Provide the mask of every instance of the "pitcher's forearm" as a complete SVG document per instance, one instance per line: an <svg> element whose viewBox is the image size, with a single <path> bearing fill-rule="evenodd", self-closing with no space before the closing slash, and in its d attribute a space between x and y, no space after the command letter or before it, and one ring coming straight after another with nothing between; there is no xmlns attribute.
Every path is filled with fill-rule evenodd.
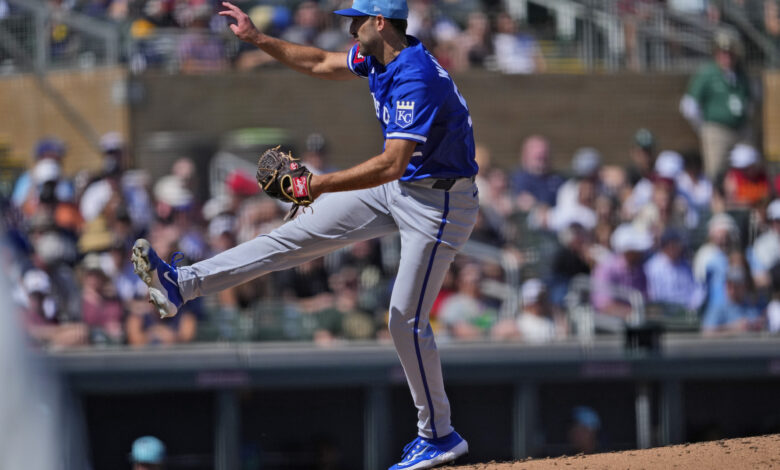
<svg viewBox="0 0 780 470"><path fill-rule="evenodd" d="M257 33L252 39L251 43L268 54L281 63L297 71L313 76L317 75L317 67L324 62L327 56L327 51L314 47L295 44L260 33Z"/></svg>

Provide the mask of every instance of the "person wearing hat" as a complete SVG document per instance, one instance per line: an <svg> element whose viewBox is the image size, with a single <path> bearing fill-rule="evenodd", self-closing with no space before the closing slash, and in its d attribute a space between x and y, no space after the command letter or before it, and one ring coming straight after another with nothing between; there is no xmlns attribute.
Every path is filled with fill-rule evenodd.
<svg viewBox="0 0 780 470"><path fill-rule="evenodd" d="M21 174L16 180L11 197L11 202L28 216L36 212L42 190L47 185L51 185L51 194L61 201L71 201L74 197L75 191L71 182L62 177L62 161L66 154L65 144L59 139L51 137L39 139L34 150L35 163L31 169Z"/></svg>
<svg viewBox="0 0 780 470"><path fill-rule="evenodd" d="M532 278L524 282L521 288L522 309L516 318L504 320L494 325L491 334L493 338L498 340L517 339L525 342L537 344L546 343L565 336L565 328L558 323L553 317L553 313L547 300L547 287L540 279Z"/></svg>
<svg viewBox="0 0 780 470"><path fill-rule="evenodd" d="M676 180L677 188L679 192L691 206L698 211L709 209L713 202L713 184L706 176L703 171L703 164L699 150L690 150L682 153L683 163L683 171L678 174Z"/></svg>
<svg viewBox="0 0 780 470"><path fill-rule="evenodd" d="M756 238L752 246L749 247L747 252L750 269L757 287L766 287L770 286L771 280L770 270L780 262L780 199L775 199L766 207L766 220L769 225L769 229Z"/></svg>
<svg viewBox="0 0 780 470"><path fill-rule="evenodd" d="M623 203L623 212L629 217L633 217L646 205L651 202L656 183L660 180L674 182L678 175L682 172L683 166L682 156L678 152L671 150L665 150L660 152L653 165L652 171L647 175L641 178L633 187L630 194Z"/></svg>
<svg viewBox="0 0 780 470"><path fill-rule="evenodd" d="M756 148L748 144L738 143L731 151L729 156L730 168L726 174L723 182L726 204L731 207L740 207L753 208L766 201L770 194L770 184L768 176L762 164L760 154Z"/></svg>
<svg viewBox="0 0 780 470"><path fill-rule="evenodd" d="M656 174L650 187L650 197L641 207L632 220L633 224L645 230L658 237L668 228L675 228L679 230L691 230L698 226L699 219L698 214L685 197L677 191L676 176L682 173L682 159L677 152L662 152L656 163L664 162L663 156L668 153L675 156L674 167L667 169L661 168Z"/></svg>
<svg viewBox="0 0 780 470"><path fill-rule="evenodd" d="M133 465L132 470L163 470L166 458L166 448L163 442L155 436L143 436L136 439L132 444L130 458Z"/></svg>
<svg viewBox="0 0 780 470"><path fill-rule="evenodd" d="M594 228L597 222L597 215L595 209L597 197L603 189L600 178L601 162L601 155L595 148L583 147L576 151L572 160L572 177L560 186L556 194L556 203L551 209L544 205L536 205L529 216L528 223L531 228L545 228L557 232L563 230L572 223L579 223L589 229Z"/></svg>
<svg viewBox="0 0 780 470"><path fill-rule="evenodd" d="M105 266L111 261L109 257L104 257L94 251L86 255L81 264L81 292L82 318L84 322L90 329L90 334L92 342L118 344L124 340L124 333L122 327L123 309L111 279L107 276Z"/></svg>
<svg viewBox="0 0 780 470"><path fill-rule="evenodd" d="M713 40L714 60L702 66L690 80L687 91L680 103L680 111L698 133L705 170L711 181L715 181L720 173L725 169L729 151L748 131L752 102L748 78L741 65L742 45L737 32L731 29L721 28L715 32Z"/></svg>
<svg viewBox="0 0 780 470"><path fill-rule="evenodd" d="M655 137L650 130L643 128L639 128L635 133L632 140L632 145L629 153L630 163L626 170L628 182L633 188L641 179L650 177L652 173L656 155L655 156L656 141Z"/></svg>
<svg viewBox="0 0 780 470"><path fill-rule="evenodd" d="M706 336L716 336L734 334L752 331L759 331L764 328L765 320L760 309L748 294L747 283L748 274L742 266L733 265L727 270L725 290L727 301L713 309L708 309L702 319L702 333Z"/></svg>
<svg viewBox="0 0 780 470"><path fill-rule="evenodd" d="M601 429L601 420L597 412L591 407L579 405L572 408L572 420L568 432L568 437L571 448L569 452L571 455L582 454L590 454L598 450L599 444L599 433Z"/></svg>
<svg viewBox="0 0 780 470"><path fill-rule="evenodd" d="M738 249L739 235L739 229L734 219L726 213L720 213L713 216L707 223L708 235L707 242L699 248L693 260L694 279L706 287L706 301L704 307L704 312L717 308L726 302L725 286L727 273L729 268L729 254Z"/></svg>
<svg viewBox="0 0 780 470"><path fill-rule="evenodd" d="M597 191L600 184L599 174L602 164L602 158L600 153L597 149L589 147L583 147L576 150L571 162L572 170L572 177L563 184L557 192L556 199L556 207L563 205L576 203L578 198L580 182L585 180L593 182L596 186Z"/></svg>
<svg viewBox="0 0 780 470"><path fill-rule="evenodd" d="M636 291L646 298L647 292L647 280L643 269L644 253L654 245L651 235L631 224L622 224L615 229L610 240L612 246L613 254L600 260L594 268L591 283L591 301L595 309L600 313L626 319L632 311L625 291Z"/></svg>
<svg viewBox="0 0 780 470"><path fill-rule="evenodd" d="M301 157L302 162L312 173L317 174L333 172L337 169L328 163L328 146L325 138L322 134L314 132L308 135L305 140L305 151Z"/></svg>
<svg viewBox="0 0 780 470"><path fill-rule="evenodd" d="M704 291L702 286L694 280L693 273L691 266L684 256L685 250L685 242L681 232L674 229L667 229L660 238L659 251L649 258L644 267L648 288L648 301L655 303L659 303L674 309L696 310L704 300Z"/></svg>
<svg viewBox="0 0 780 470"><path fill-rule="evenodd" d="M230 30L241 40L254 45L292 69L317 78L337 80L365 78L383 139L380 153L349 169L295 179L296 197L312 202L311 210L299 212L296 218L270 232L189 266L176 266L163 261L145 238L136 241L133 254L136 271L149 286L150 299L163 317L175 316L185 302L246 283L268 273L304 265L350 244L398 232L402 240L400 262L390 298L388 326L417 411L416 436L404 451L402 461L392 468L430 468L454 460L468 451L468 444L453 428L439 354L428 314L457 252L464 246L476 222L479 207L478 192L474 182L477 171L473 125L465 98L459 92L450 75L416 37L406 35L408 6L405 0L354 0L352 7L334 12L350 19L349 33L357 42L346 52L332 52L288 42L259 32L247 14L231 3L223 1L219 14L230 21ZM343 109L329 109L334 120Z"/></svg>

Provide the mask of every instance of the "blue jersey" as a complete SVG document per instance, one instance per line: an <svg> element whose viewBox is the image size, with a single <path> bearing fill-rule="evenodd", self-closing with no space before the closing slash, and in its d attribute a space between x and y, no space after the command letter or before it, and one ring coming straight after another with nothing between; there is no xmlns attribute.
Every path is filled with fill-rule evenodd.
<svg viewBox="0 0 780 470"><path fill-rule="evenodd" d="M382 128L385 139L399 139L410 140L418 143L401 181L412 181L430 177L439 178L470 177L479 171L474 156L474 142L471 118L465 101L450 76L416 38L407 35L409 45L392 61L385 66L371 56L361 56L356 43L348 53L348 67L355 74L368 80L377 118Z"/></svg>

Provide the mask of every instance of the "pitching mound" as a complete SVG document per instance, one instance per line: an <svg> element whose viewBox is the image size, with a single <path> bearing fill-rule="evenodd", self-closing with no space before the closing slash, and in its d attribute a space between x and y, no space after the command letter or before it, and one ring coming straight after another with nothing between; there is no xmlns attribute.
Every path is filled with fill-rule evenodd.
<svg viewBox="0 0 780 470"><path fill-rule="evenodd" d="M443 467L444 468L462 470L499 470L586 469L592 470L613 469L683 469L759 469L780 468L780 434L767 436L734 439L709 442L612 453L553 458L504 463L491 462L483 464Z"/></svg>

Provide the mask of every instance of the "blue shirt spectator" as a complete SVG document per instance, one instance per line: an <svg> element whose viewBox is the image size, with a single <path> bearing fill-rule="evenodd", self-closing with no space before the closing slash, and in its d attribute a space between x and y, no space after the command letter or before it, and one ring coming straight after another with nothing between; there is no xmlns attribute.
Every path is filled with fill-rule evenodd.
<svg viewBox="0 0 780 470"><path fill-rule="evenodd" d="M518 207L524 211L528 211L538 204L543 204L551 207L555 205L558 190L564 182L564 178L550 170L549 142L542 136L534 135L524 141L521 152L521 167L511 175L510 188L512 192L517 198Z"/></svg>
<svg viewBox="0 0 780 470"><path fill-rule="evenodd" d="M747 295L746 284L746 274L743 268L737 267L732 267L727 274L726 290L727 298L725 303L708 310L702 321L702 329L704 334L709 336L727 333L738 333L748 331L756 331L762 329L764 323L761 309L752 302Z"/></svg>
<svg viewBox="0 0 780 470"><path fill-rule="evenodd" d="M694 280L692 268L688 262L683 256L684 252L684 246L681 234L674 230L667 230L660 239L660 251L651 257L646 263L644 267L648 285L648 298L650 302L670 304L692 310L698 308L703 300L703 288Z"/></svg>
<svg viewBox="0 0 780 470"><path fill-rule="evenodd" d="M706 286L706 304L704 308L705 316L711 311L719 308L726 303L726 277L729 267L728 250L735 245L738 239L738 228L732 217L726 214L716 214L708 223L708 242L699 248L694 258L693 269L696 280Z"/></svg>

